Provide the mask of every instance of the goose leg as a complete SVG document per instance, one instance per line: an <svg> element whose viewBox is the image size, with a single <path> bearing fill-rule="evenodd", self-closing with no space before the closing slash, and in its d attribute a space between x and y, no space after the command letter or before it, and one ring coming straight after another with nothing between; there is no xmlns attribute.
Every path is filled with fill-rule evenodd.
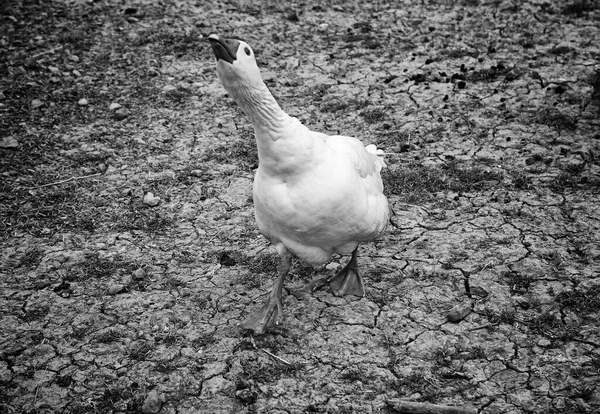
<svg viewBox="0 0 600 414"><path fill-rule="evenodd" d="M287 249L280 259L277 270L278 275L268 299L266 303L258 310L250 314L251 315L239 324L240 328L252 330L257 334L263 334L267 328L278 323L279 316L282 312L282 292L284 281L291 267L292 261L292 255Z"/></svg>
<svg viewBox="0 0 600 414"><path fill-rule="evenodd" d="M358 246L352 253L352 257L346 266L335 275L327 280L327 282L333 291L335 295L339 296L352 295L363 297L365 294L364 286L362 278L358 272L357 259Z"/></svg>

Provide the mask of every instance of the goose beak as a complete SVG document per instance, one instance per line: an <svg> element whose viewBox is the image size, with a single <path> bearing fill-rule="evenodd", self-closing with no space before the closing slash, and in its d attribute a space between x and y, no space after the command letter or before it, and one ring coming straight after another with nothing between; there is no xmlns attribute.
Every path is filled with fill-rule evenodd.
<svg viewBox="0 0 600 414"><path fill-rule="evenodd" d="M217 61L223 60L231 64L236 60L236 56L239 45L239 41L235 39L223 39L215 34L211 34L208 39L215 55Z"/></svg>

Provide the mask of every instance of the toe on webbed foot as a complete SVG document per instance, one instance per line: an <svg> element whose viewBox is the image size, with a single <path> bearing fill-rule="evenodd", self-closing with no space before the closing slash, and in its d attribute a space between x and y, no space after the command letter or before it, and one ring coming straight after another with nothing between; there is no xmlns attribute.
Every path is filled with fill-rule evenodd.
<svg viewBox="0 0 600 414"><path fill-rule="evenodd" d="M259 309L251 313L248 317L237 325L243 329L251 330L256 334L264 334L267 329L277 325L281 310L281 304L268 302Z"/></svg>
<svg viewBox="0 0 600 414"><path fill-rule="evenodd" d="M365 295L364 285L362 279L362 278L356 269L346 267L339 272L334 276L328 280L328 284L336 296L343 296L352 295L362 297Z"/></svg>

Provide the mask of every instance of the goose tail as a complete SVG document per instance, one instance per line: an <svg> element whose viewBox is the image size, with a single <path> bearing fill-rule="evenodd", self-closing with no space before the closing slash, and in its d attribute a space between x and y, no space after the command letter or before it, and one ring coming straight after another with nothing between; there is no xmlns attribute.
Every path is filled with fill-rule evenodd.
<svg viewBox="0 0 600 414"><path fill-rule="evenodd" d="M370 144L365 147L365 148L369 153L376 156L382 168L387 166L384 159L385 152L381 149L378 149L375 144Z"/></svg>

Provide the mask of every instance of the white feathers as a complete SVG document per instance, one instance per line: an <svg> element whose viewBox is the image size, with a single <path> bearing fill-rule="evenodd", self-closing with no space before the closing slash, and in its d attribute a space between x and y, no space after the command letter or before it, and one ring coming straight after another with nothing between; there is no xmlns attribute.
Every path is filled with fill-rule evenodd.
<svg viewBox="0 0 600 414"><path fill-rule="evenodd" d="M389 215L387 199L384 195L380 172L385 165L382 151L372 144L365 147L358 139L337 135L331 136L310 130L295 118L291 117L282 110L262 80L251 49L244 41L225 41L215 36L210 38L217 57L217 69L222 84L251 120L255 133L259 157L259 167L256 174L253 188L256 219L260 231L273 242L280 253L288 250L308 263L321 264L330 259L332 253L351 253L360 242L373 240L385 230Z"/></svg>

